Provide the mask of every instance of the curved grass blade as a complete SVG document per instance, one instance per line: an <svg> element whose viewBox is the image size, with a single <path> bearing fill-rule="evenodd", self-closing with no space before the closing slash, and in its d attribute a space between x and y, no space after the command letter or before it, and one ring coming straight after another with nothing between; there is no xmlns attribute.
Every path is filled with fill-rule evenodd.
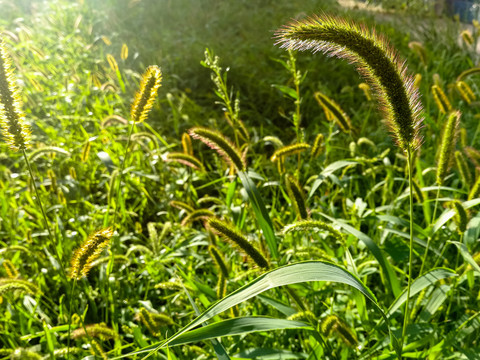
<svg viewBox="0 0 480 360"><path fill-rule="evenodd" d="M479 273L480 273L480 267L475 261L469 252L466 245L462 243L454 241L449 241L449 243L456 245L462 256L467 263L471 265L473 269Z"/></svg>
<svg viewBox="0 0 480 360"><path fill-rule="evenodd" d="M335 224L339 226L349 233L356 237L366 245L372 254L377 260L381 267L388 280L387 282L390 286L395 297L399 296L401 292L400 284L389 262L385 258L381 250L377 245L372 239L362 232L349 225L335 219L325 214L319 213L324 217L328 219Z"/></svg>
<svg viewBox="0 0 480 360"><path fill-rule="evenodd" d="M299 352L293 352L286 350L275 349L263 348L251 348L236 354L236 359L241 359L245 360L249 359L260 360L282 360L305 359L318 359L315 357L309 356L308 354Z"/></svg>
<svg viewBox="0 0 480 360"><path fill-rule="evenodd" d="M254 332L293 329L314 330L312 326L303 322L291 320L266 317L241 317L221 321L199 328L190 331L182 334L167 346L170 347L207 340L228 336L248 334ZM134 353L139 354L146 353L156 348L161 343L156 343Z"/></svg>
<svg viewBox="0 0 480 360"><path fill-rule="evenodd" d="M341 161L337 161L330 164L325 168L314 182L309 193L308 198L312 197L313 195L327 177L334 173L334 172L347 166L353 165L357 165L359 163L355 161L343 160L339 160Z"/></svg>
<svg viewBox="0 0 480 360"><path fill-rule="evenodd" d="M446 268L438 268L430 271L425 274L414 280L411 286L410 293L410 298L412 297L427 287L442 279L449 277L457 276L454 271ZM405 290L392 304L386 314L387 318L390 318L393 313L406 301L407 297L407 291Z"/></svg>
<svg viewBox="0 0 480 360"><path fill-rule="evenodd" d="M228 354L222 344L215 337L211 337L210 340L217 356L218 360L231 360ZM180 283L183 288L183 289L187 296L190 303L194 309L196 315L198 316L201 314L193 299L185 286L180 281ZM201 325L205 327L208 326L206 322ZM202 329L198 329L196 330L200 330ZM172 346L172 344L169 345Z"/></svg>
<svg viewBox="0 0 480 360"><path fill-rule="evenodd" d="M455 210L445 210L435 223L433 227L432 234L432 235L438 231L443 225L455 215ZM479 204L480 204L480 199L473 199L475 200L471 200L463 202L462 205L466 210Z"/></svg>
<svg viewBox="0 0 480 360"><path fill-rule="evenodd" d="M376 310L384 317L384 313L378 304L375 296L370 289L365 286L357 277L346 270L332 263L320 261L308 261L306 262L296 263L277 268L262 275L253 281L247 284L211 306L198 317L171 337L149 352L145 359L156 352L161 348L169 346L183 334L200 325L204 322L232 307L258 295L266 291L276 287L299 283L315 281L326 281L346 284L358 290L373 303ZM124 356L133 356L139 352L135 352Z"/></svg>
<svg viewBox="0 0 480 360"><path fill-rule="evenodd" d="M273 259L278 259L279 257L276 238L274 232L272 223L268 212L261 197L255 184L246 172L238 171L238 175L244 187L247 192L249 198L256 217L260 228L266 240L271 255Z"/></svg>

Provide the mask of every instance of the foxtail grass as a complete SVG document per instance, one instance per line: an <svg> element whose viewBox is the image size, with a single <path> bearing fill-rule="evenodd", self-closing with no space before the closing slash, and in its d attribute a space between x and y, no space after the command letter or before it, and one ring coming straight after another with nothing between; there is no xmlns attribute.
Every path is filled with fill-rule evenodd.
<svg viewBox="0 0 480 360"><path fill-rule="evenodd" d="M211 217L208 222L208 226L216 233L226 240L234 244L243 251L253 260L255 264L262 268L268 268L269 266L268 262L264 256L256 249L242 233L229 224L216 218Z"/></svg>
<svg viewBox="0 0 480 360"><path fill-rule="evenodd" d="M349 117L340 107L335 101L324 94L320 92L315 92L314 96L317 102L323 107L325 111L331 113L333 116L333 118L343 132L347 133L352 130L352 126L351 121Z"/></svg>
<svg viewBox="0 0 480 360"><path fill-rule="evenodd" d="M420 145L421 107L417 90L413 86L413 78L406 75L406 67L398 58L396 53L383 38L368 30L344 19L323 15L293 22L285 26L276 32L277 43L287 49L320 51L339 58L345 58L356 65L358 70L367 80L376 93L385 117L397 143L405 152L409 147L413 149Z"/></svg>
<svg viewBox="0 0 480 360"><path fill-rule="evenodd" d="M323 134L319 133L315 138L313 145L311 149L310 154L313 159L317 158L323 151L324 153L325 147L324 138Z"/></svg>
<svg viewBox="0 0 480 360"><path fill-rule="evenodd" d="M455 85L458 92L462 98L466 103L470 105L472 102L476 100L476 96L471 88L466 82L462 81L457 81Z"/></svg>
<svg viewBox="0 0 480 360"><path fill-rule="evenodd" d="M458 169L460 176L460 177L467 188L469 188L472 184L472 175L470 171L469 166L465 158L464 154L460 151L455 151L454 155L457 169Z"/></svg>
<svg viewBox="0 0 480 360"><path fill-rule="evenodd" d="M422 108L419 97L418 90L414 85L414 78L407 75L407 68L384 38L369 30L364 27L340 18L324 15L293 22L276 31L277 44L287 49L308 50L315 52L323 52L339 58L345 58L356 65L357 69L365 78L374 91L389 128L397 145L407 154L410 207L410 234L407 296L404 313L404 319L400 344L393 344L396 350L398 358L402 357L404 341L408 324L409 302L413 273L413 188L412 184L413 170L413 153L421 144L420 130L422 122Z"/></svg>
<svg viewBox="0 0 480 360"><path fill-rule="evenodd" d="M305 200L305 196L304 192L297 179L292 175L285 175L285 181L287 192L298 217L302 219L308 219L308 212L306 206Z"/></svg>
<svg viewBox="0 0 480 360"><path fill-rule="evenodd" d="M195 127L191 129L190 128L189 133L192 138L197 139L201 141L211 148L217 151L226 162L230 165L235 167L239 171L244 171L246 168L246 164L244 156L236 146L226 137L218 131L200 127Z"/></svg>
<svg viewBox="0 0 480 360"><path fill-rule="evenodd" d="M182 164L199 171L205 171L204 165L202 163L199 159L192 155L187 153L177 152L172 152L165 155L164 158L166 162L174 162Z"/></svg>
<svg viewBox="0 0 480 360"><path fill-rule="evenodd" d="M113 235L113 230L110 228L106 228L95 232L90 235L74 253L71 260L70 278L77 280L87 276L93 261L97 259L105 248L109 245L110 240Z"/></svg>
<svg viewBox="0 0 480 360"><path fill-rule="evenodd" d="M450 114L446 122L442 137L439 153L437 169L436 176L436 181L439 186L444 183L444 179L450 167L454 154L455 147L456 141L460 118L461 115L459 111L450 113Z"/></svg>
<svg viewBox="0 0 480 360"><path fill-rule="evenodd" d="M474 67L472 68L471 68L462 72L457 78L457 79L455 80L460 81L469 76L475 74L480 73L480 67Z"/></svg>
<svg viewBox="0 0 480 360"><path fill-rule="evenodd" d="M441 113L445 113L446 114L452 111L453 109L451 103L442 89L439 85L433 85L431 88L432 93L436 104Z"/></svg>
<svg viewBox="0 0 480 360"><path fill-rule="evenodd" d="M49 222L38 190L29 157L27 157L26 151L31 145L31 131L25 120L25 115L22 109L22 103L19 91L16 85L9 55L8 55L4 41L0 37L0 127L2 135L5 139L10 149L14 151L21 151L24 159L25 160L36 197L37 204L42 214L44 224L49 236L50 244L53 248L59 263L63 278L67 281L67 277L57 248L55 239L50 228Z"/></svg>
<svg viewBox="0 0 480 360"><path fill-rule="evenodd" d="M285 158L285 157L295 155L307 150L311 147L309 144L303 143L298 143L296 144L288 145L276 150L270 159L272 162L279 161Z"/></svg>

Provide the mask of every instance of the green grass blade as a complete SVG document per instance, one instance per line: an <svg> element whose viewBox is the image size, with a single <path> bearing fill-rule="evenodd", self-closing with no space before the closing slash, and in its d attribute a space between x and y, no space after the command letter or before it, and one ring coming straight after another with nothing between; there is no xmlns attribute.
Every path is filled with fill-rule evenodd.
<svg viewBox="0 0 480 360"><path fill-rule="evenodd" d="M250 348L252 349L245 350L237 354L236 355L236 359L243 360L251 359L258 360L279 360L302 359L306 359L308 355L304 353L294 352L283 350L263 348Z"/></svg>
<svg viewBox="0 0 480 360"><path fill-rule="evenodd" d="M412 297L427 287L434 284L437 281L448 277L457 276L454 271L446 268L438 268L432 270L416 279L413 281L410 292L410 297ZM391 317L394 312L401 307L406 300L407 296L407 292L405 289L400 296L394 301L387 312L387 318Z"/></svg>
<svg viewBox="0 0 480 360"><path fill-rule="evenodd" d="M256 217L260 228L265 238L272 257L274 259L278 259L279 257L277 245L277 242L270 217L258 190L254 183L247 173L240 171L239 170L238 174L243 186L247 192L249 198Z"/></svg>
<svg viewBox="0 0 480 360"><path fill-rule="evenodd" d="M455 215L455 210L445 210L435 223L433 227L432 234L432 235L438 231L443 225ZM465 209L466 210L479 204L480 204L480 199L475 199L473 200L467 201L462 203L462 205Z"/></svg>
<svg viewBox="0 0 480 360"><path fill-rule="evenodd" d="M479 273L480 273L480 267L475 261L469 252L466 245L462 243L454 241L448 241L451 243L457 246L457 247L465 261L472 266L473 269Z"/></svg>
<svg viewBox="0 0 480 360"><path fill-rule="evenodd" d="M358 164L358 162L353 161L341 160L330 164L324 169L312 185L311 189L308 196L309 198L313 196L313 195L327 177L332 174L336 171L350 165Z"/></svg>
<svg viewBox="0 0 480 360"><path fill-rule="evenodd" d="M387 282L391 288L393 293L395 297L399 296L401 292L400 284L390 264L386 259L383 254L381 250L373 240L367 235L351 226L322 213L321 215L323 216L342 228L349 233L356 237L365 244L372 254L377 260L381 267L388 280Z"/></svg>
<svg viewBox="0 0 480 360"><path fill-rule="evenodd" d="M275 269L266 273L232 293L223 299L214 304L189 324L149 353L144 359L145 359L160 349L168 346L179 338L183 334L200 325L204 322L236 305L241 303L262 293L273 288L299 283L315 281L327 281L346 284L358 290L372 302L377 312L383 316L385 315L377 303L376 297L357 277L346 270L332 263L320 261L307 261L288 265ZM128 354L130 357L136 353Z"/></svg>
<svg viewBox="0 0 480 360"><path fill-rule="evenodd" d="M215 337L216 336L213 336L209 338L213 346L215 352L219 360L230 360L230 358L228 354L223 346ZM193 299L185 286L181 283L180 284L182 285L183 289L187 296L190 303L194 309L195 312L198 317L200 315L200 311L196 305ZM202 326L207 327L207 323L203 323ZM170 346L174 346L171 343ZM196 330L200 330L202 329L198 329Z"/></svg>

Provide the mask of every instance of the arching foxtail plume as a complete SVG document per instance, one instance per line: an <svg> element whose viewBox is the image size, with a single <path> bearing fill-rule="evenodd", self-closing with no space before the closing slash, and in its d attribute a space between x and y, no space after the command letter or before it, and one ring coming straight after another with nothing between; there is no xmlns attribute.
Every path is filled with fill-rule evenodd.
<svg viewBox="0 0 480 360"><path fill-rule="evenodd" d="M414 79L406 74L406 65L400 61L397 54L388 44L386 40L363 27L342 19L323 15L312 17L286 25L276 32L277 44L287 49L320 51L339 58L345 58L356 65L359 72L364 76L376 93L385 117L388 121L389 127L397 143L404 151L417 149L421 142L419 132L422 121L421 112L422 108L417 90L413 85Z"/></svg>

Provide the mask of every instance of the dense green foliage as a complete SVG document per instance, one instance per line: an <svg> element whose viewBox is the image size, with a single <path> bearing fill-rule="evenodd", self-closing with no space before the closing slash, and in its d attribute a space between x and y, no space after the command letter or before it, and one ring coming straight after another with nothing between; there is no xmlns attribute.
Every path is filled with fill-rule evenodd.
<svg viewBox="0 0 480 360"><path fill-rule="evenodd" d="M404 357L423 359L477 359L480 352L479 336L480 216L480 142L478 69L457 77L479 63L476 48L480 28L448 20L382 15L376 18L366 12L345 10L332 1L289 1L137 0L32 1L1 2L0 32L11 57L32 136L32 148L26 151L51 235L47 230L24 156L0 141L0 359L108 358L209 359L394 359L404 329ZM338 14L377 29L408 63L409 75L415 75L424 107L423 142L413 159L413 261L407 327L403 329L409 269L410 229L408 168L405 153L392 142L370 89L347 62L316 55L286 51L274 46L274 31L291 20L322 11ZM130 107L147 65L160 66L163 82L147 119L134 124L130 118ZM93 249L87 244L106 228L106 234ZM445 100L432 93L433 85L445 92ZM442 130L448 128L454 132L448 142ZM447 128L448 117L458 122ZM445 101L458 113L449 113Z"/></svg>

